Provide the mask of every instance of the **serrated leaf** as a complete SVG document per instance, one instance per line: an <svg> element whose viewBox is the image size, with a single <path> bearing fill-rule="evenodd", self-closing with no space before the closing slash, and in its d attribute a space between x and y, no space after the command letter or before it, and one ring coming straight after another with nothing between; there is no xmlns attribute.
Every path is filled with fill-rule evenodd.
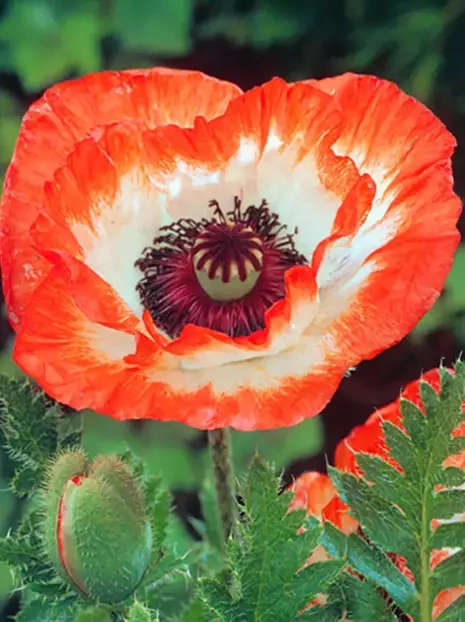
<svg viewBox="0 0 465 622"><path fill-rule="evenodd" d="M31 560L36 559L35 551L25 543L19 542L10 536L0 538L0 561L5 562L12 566L21 566Z"/></svg>
<svg viewBox="0 0 465 622"><path fill-rule="evenodd" d="M19 622L44 622L46 619L55 622L76 622L76 612L73 607L60 603L55 603L49 600L37 599L27 604L22 609L16 619Z"/></svg>
<svg viewBox="0 0 465 622"><path fill-rule="evenodd" d="M435 617L435 622L465 622L465 595L463 595L455 601L436 618Z"/></svg>
<svg viewBox="0 0 465 622"><path fill-rule="evenodd" d="M36 488L42 472L38 467L37 469L31 468L25 468L21 469L17 469L13 478L10 484L11 490L19 497L25 497L31 494L32 491Z"/></svg>
<svg viewBox="0 0 465 622"><path fill-rule="evenodd" d="M243 513L244 519L239 526L239 533L229 540L227 550L228 576L220 580L202 580L199 593L209 609L225 622L238 622L242 620L260 620L264 622L278 620L292 620L302 608L309 604L313 596L319 592L324 591L344 566L344 560L334 560L302 568L317 544L322 528L316 519L306 519L303 511L288 512L291 494L286 492L279 495L280 481L274 476L274 471L259 458L255 457L242 490L244 501ZM300 536L298 532L303 525L305 530Z"/></svg>
<svg viewBox="0 0 465 622"><path fill-rule="evenodd" d="M337 591L343 592L342 593L347 619L359 622L372 622L374 619L377 622L396 622L397 617L389 607L385 599L375 585L369 581L361 580L357 577L348 573L344 573L341 578L341 584L332 590L331 596Z"/></svg>
<svg viewBox="0 0 465 622"><path fill-rule="evenodd" d="M458 487L462 486L465 482L465 470L459 468L453 467L449 467L440 472L440 483L446 487L450 488L454 487Z"/></svg>
<svg viewBox="0 0 465 622"><path fill-rule="evenodd" d="M460 550L444 560L434 568L431 577L434 595L445 589L461 586L465 586L465 550Z"/></svg>
<svg viewBox="0 0 465 622"><path fill-rule="evenodd" d="M48 607L43 601L39 600L35 600L30 602L23 606L20 612L16 617L17 622L41 622L44 620L48 619Z"/></svg>
<svg viewBox="0 0 465 622"><path fill-rule="evenodd" d="M371 540L388 551L403 554L415 549L416 543L410 524L403 513L397 507L374 492L378 487L371 487L364 480L356 478L353 474L339 472L335 469L329 468L328 472L341 497L351 508L351 512L363 527L365 532ZM383 473L378 473L381 479Z"/></svg>
<svg viewBox="0 0 465 622"><path fill-rule="evenodd" d="M71 414L73 415L64 416L60 418L58 429L58 440L57 445L59 450L70 450L79 448L82 444L83 422L82 416L79 414Z"/></svg>
<svg viewBox="0 0 465 622"><path fill-rule="evenodd" d="M343 613L341 610L341 605L338 603L334 604L330 604L321 606L317 605L312 606L298 616L299 622L340 622Z"/></svg>
<svg viewBox="0 0 465 622"><path fill-rule="evenodd" d="M332 524L328 522L324 526L324 530L321 542L331 556L346 558L351 567L362 575L387 591L397 604L412 615L417 611L416 603L417 594L414 586L400 571L380 548L369 544L357 535L353 534L346 536Z"/></svg>
<svg viewBox="0 0 465 622"><path fill-rule="evenodd" d="M432 499L432 512L435 519L445 519L450 518L456 514L463 513L465 508L465 490L457 489L451 489L449 490L444 490L438 493L436 493Z"/></svg>
<svg viewBox="0 0 465 622"><path fill-rule="evenodd" d="M399 464L412 481L419 480L420 476L417 460L417 451L409 436L403 432L400 428L388 421L384 421L382 426L391 457Z"/></svg>
<svg viewBox="0 0 465 622"><path fill-rule="evenodd" d="M211 615L207 611L204 603L200 599L196 599L191 602L183 612L179 618L179 622L207 622L211 619Z"/></svg>
<svg viewBox="0 0 465 622"><path fill-rule="evenodd" d="M75 622L112 622L112 618L111 613L98 607L93 607L80 612L76 615Z"/></svg>
<svg viewBox="0 0 465 622"><path fill-rule="evenodd" d="M432 597L440 591L465 584L464 566L465 522L460 522L465 510L464 469L443 466L444 460L458 453L463 444L463 437L452 438L452 433L464 420L462 406L465 396L465 366L459 361L456 366L454 375L441 368L439 372L442 387L438 393L426 380L418 383L424 410L405 400L400 401L403 428L388 421L383 421L383 428L390 455L402 468L398 471L380 457L356 453L356 459L364 477L360 479L346 473L331 471L333 481L358 521L365 535L374 543L386 550L400 555L413 576L414 582L409 579L376 547L353 534L347 538L333 526L325 525L322 543L330 554L336 556L345 555L351 567L363 576L384 589L399 606L416 620L421 606L422 616L432 603ZM436 549L456 552L431 570L430 554ZM433 521L447 518L448 522L432 529Z"/></svg>
<svg viewBox="0 0 465 622"><path fill-rule="evenodd" d="M418 518L419 507L420 501L409 483L399 471L389 464L377 456L369 454L357 453L356 458L358 464L364 474L365 479L376 485L376 491L380 493L384 498L392 504L399 505L399 498L403 501L402 506L408 519L416 523Z"/></svg>
<svg viewBox="0 0 465 622"><path fill-rule="evenodd" d="M61 412L57 405L51 407L45 396L27 381L10 379L1 375L0 380L0 424L5 440L7 450L16 467L16 475L13 483L19 494L23 495L32 492L41 485L45 466L51 456L56 452L58 443L58 428L60 424Z"/></svg>
<svg viewBox="0 0 465 622"><path fill-rule="evenodd" d="M170 514L171 506L171 497L168 490L162 484L160 479L154 478L149 478L144 485L144 493L146 506L150 512L150 518L152 529L154 560L158 557L165 541L166 537Z"/></svg>
<svg viewBox="0 0 465 622"><path fill-rule="evenodd" d="M403 416L403 424L409 436L414 437L417 446L424 448L427 442L426 436L427 432L427 427L424 415L420 408L415 404L403 398L401 398L400 403Z"/></svg>
<svg viewBox="0 0 465 622"><path fill-rule="evenodd" d="M55 581L56 575L44 553L44 548L42 538L42 516L39 510L30 510L25 512L16 533L0 540L0 557L11 566L19 569L21 578L24 583L31 584L35 587Z"/></svg>
<svg viewBox="0 0 465 622"><path fill-rule="evenodd" d="M295 597L297 602L308 604L308 585L320 585L322 591L333 582L336 577L340 574L346 565L344 559L315 562L309 565L299 572L299 579L301 579L295 590Z"/></svg>
<svg viewBox="0 0 465 622"><path fill-rule="evenodd" d="M136 602L132 606L130 610L129 615L126 620L126 622L152 622L153 618L148 610L140 603Z"/></svg>
<svg viewBox="0 0 465 622"><path fill-rule="evenodd" d="M352 566L362 574L387 591L392 598L397 603L408 613L415 617L417 612L416 591L414 586L398 569L385 554L382 550L377 547L370 545L355 534L351 534L348 538L348 558Z"/></svg>
<svg viewBox="0 0 465 622"><path fill-rule="evenodd" d="M431 547L434 549L449 548L453 548L457 546L457 543L465 543L465 522L453 523L441 524L435 529L431 538Z"/></svg>
<svg viewBox="0 0 465 622"><path fill-rule="evenodd" d="M205 479L200 494L200 500L206 528L206 535L210 543L219 550L223 548L218 508L216 497L216 492L211 473Z"/></svg>

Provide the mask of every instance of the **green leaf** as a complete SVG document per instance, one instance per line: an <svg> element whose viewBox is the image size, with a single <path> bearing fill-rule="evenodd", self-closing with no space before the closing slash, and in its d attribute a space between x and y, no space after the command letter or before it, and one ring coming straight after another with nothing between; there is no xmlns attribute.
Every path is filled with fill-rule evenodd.
<svg viewBox="0 0 465 622"><path fill-rule="evenodd" d="M153 542L152 549L153 551L152 562L158 561L164 544L166 539L171 507L171 497L168 490L161 485L161 479L149 478L144 487L145 503L150 512Z"/></svg>
<svg viewBox="0 0 465 622"><path fill-rule="evenodd" d="M431 500L432 512L434 513L434 517L438 519L447 519L458 513L462 513L465 507L465 490L457 489L451 489L449 490L445 490L435 494Z"/></svg>
<svg viewBox="0 0 465 622"><path fill-rule="evenodd" d="M207 622L212 618L207 612L205 605L200 599L194 599L183 612L179 618L179 622Z"/></svg>
<svg viewBox="0 0 465 622"><path fill-rule="evenodd" d="M28 381L10 379L4 376L0 376L0 426L5 439L6 448L16 467L15 477L13 481L13 487L20 496L30 494L41 485L45 468L51 456L57 451L59 442L58 431L60 425L61 411L57 405L51 406L43 394L34 387Z"/></svg>
<svg viewBox="0 0 465 622"><path fill-rule="evenodd" d="M465 595L463 595L458 599L438 616L435 620L435 622L465 622Z"/></svg>
<svg viewBox="0 0 465 622"><path fill-rule="evenodd" d="M403 424L409 436L415 438L417 446L425 447L426 439L425 440L426 430L426 421L423 413L417 405L403 398L402 397L400 402L403 415Z"/></svg>
<svg viewBox="0 0 465 622"><path fill-rule="evenodd" d="M206 528L206 535L210 543L219 550L222 550L223 545L222 540L222 535L220 527L218 508L216 497L216 492L211 473L210 475L205 478L203 486L200 493L200 500Z"/></svg>
<svg viewBox="0 0 465 622"><path fill-rule="evenodd" d="M458 487L462 486L465 482L465 470L459 468L453 467L449 467L444 469L441 475L441 480L443 484L447 487Z"/></svg>
<svg viewBox="0 0 465 622"><path fill-rule="evenodd" d="M113 0L113 12L115 30L120 35L125 46L136 50L176 56L186 54L191 46L191 38L190 33L193 14L193 0L171 0L167 2L163 0Z"/></svg>
<svg viewBox="0 0 465 622"><path fill-rule="evenodd" d="M460 586L465 586L465 550L460 550L447 558L435 567L432 573L431 578L433 589L433 594L436 595L441 591L450 588Z"/></svg>
<svg viewBox="0 0 465 622"><path fill-rule="evenodd" d="M79 618L76 620L76 612L74 608L62 603L55 603L49 600L37 599L26 604L18 615L16 619L19 622L44 622L46 619L55 622L80 622Z"/></svg>
<svg viewBox="0 0 465 622"><path fill-rule="evenodd" d="M151 622L155 620L151 615L149 611L140 603L136 602L132 606L130 610L129 615L126 622Z"/></svg>
<svg viewBox="0 0 465 622"><path fill-rule="evenodd" d="M391 457L398 462L408 476L410 480L419 479L420 475L417 460L417 454L416 449L409 436L403 432L400 428L388 421L384 421L382 426L390 452Z"/></svg>
<svg viewBox="0 0 465 622"><path fill-rule="evenodd" d="M98 607L93 607L91 608L80 612L76 615L75 622L112 622L111 613Z"/></svg>
<svg viewBox="0 0 465 622"><path fill-rule="evenodd" d="M246 620L291 620L311 601L313 596L327 588L344 567L345 561L340 559L303 566L318 542L322 527L316 519L305 519L304 511L287 512L292 493L285 492L279 495L280 481L274 475L274 471L259 458L254 458L242 490L244 501L244 519L238 527L239 532L228 542L227 553L228 573L219 580L204 579L200 585L200 594L208 608L224 622ZM304 533L298 536L298 531L304 526Z"/></svg>
<svg viewBox="0 0 465 622"><path fill-rule="evenodd" d="M375 585L369 581L363 580L355 576L345 572L342 576L341 584L333 588L331 596L337 591L341 591L346 612L347 619L359 622L371 622L375 620L378 622L396 622L397 617L391 609L385 599Z"/></svg>
<svg viewBox="0 0 465 622"><path fill-rule="evenodd" d="M22 582L34 585L34 590L39 592L38 586L55 581L55 573L44 553L44 544L42 538L42 511L30 509L24 513L17 531L0 540L0 559L19 571Z"/></svg>
<svg viewBox="0 0 465 622"><path fill-rule="evenodd" d="M352 569L386 591L396 604L415 619L422 619L431 608L434 595L441 591L465 584L465 523L461 521L465 506L464 470L444 466L445 459L459 452L464 438L453 438L452 433L465 419L462 405L465 398L465 365L458 360L454 374L440 368L441 389L438 393L427 381L420 382L419 389L424 411L402 398L400 407L406 432L389 422L382 422L390 455L400 466L400 471L379 457L356 453L356 460L364 475L359 479L331 468L330 474L343 499L348 503L370 543L353 534L347 538L333 526L326 523L322 543L330 554L337 557L345 556ZM402 555L414 578L414 582L404 576L386 556L381 549ZM430 555L434 549L457 550L432 570ZM447 523L432 529L433 521L447 519ZM458 610L453 609L448 614L452 621ZM360 620L354 612L354 619Z"/></svg>
<svg viewBox="0 0 465 622"><path fill-rule="evenodd" d="M416 602L417 594L415 587L400 571L380 548L369 544L357 535L353 534L346 536L329 522L325 522L322 544L331 556L342 558L346 558L351 567L359 573L387 591L397 604L407 612L413 615L417 610Z"/></svg>
<svg viewBox="0 0 465 622"><path fill-rule="evenodd" d="M441 524L435 529L431 538L431 546L433 549L448 548L453 548L459 543L465 542L465 522L460 522L456 523Z"/></svg>
<svg viewBox="0 0 465 622"><path fill-rule="evenodd" d="M382 482L381 486L370 486L362 479L357 479L354 475L340 472L332 468L327 469L343 500L350 506L351 512L363 527L365 532L371 540L387 551L405 555L409 551L414 551L416 544L410 522L397 506L392 504L390 499L375 493L384 491L385 483L383 479L385 468L377 470L375 461L371 461L372 477ZM363 459L359 466L362 468ZM401 488L399 495L403 492Z"/></svg>
<svg viewBox="0 0 465 622"><path fill-rule="evenodd" d="M376 491L381 493L384 498L391 504L397 504L400 496L404 501L403 506L406 516L411 520L416 521L418 513L418 502L412 501L411 496L412 490L408 482L398 470L377 456L369 454L357 453L356 456L357 463L364 473L364 478L371 483L376 484Z"/></svg>
<svg viewBox="0 0 465 622"><path fill-rule="evenodd" d="M336 603L322 606L318 605L312 606L298 617L299 622L340 622L343 612L340 603Z"/></svg>

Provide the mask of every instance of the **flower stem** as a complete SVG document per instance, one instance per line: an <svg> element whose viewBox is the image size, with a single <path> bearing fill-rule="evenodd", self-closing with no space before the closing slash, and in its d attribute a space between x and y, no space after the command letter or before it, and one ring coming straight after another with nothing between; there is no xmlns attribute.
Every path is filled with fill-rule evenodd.
<svg viewBox="0 0 465 622"><path fill-rule="evenodd" d="M230 431L224 428L208 431L209 441L211 452L219 518L221 526L224 544L229 537L235 524L237 507L236 505L234 479L230 441Z"/></svg>

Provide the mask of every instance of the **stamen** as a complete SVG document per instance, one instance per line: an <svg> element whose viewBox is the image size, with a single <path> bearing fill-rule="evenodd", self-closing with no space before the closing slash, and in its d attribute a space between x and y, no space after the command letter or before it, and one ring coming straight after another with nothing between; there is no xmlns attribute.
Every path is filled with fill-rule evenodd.
<svg viewBox="0 0 465 622"><path fill-rule="evenodd" d="M284 272L293 265L306 263L306 258L296 250L293 234L289 234L277 215L271 212L265 200L257 207L252 205L241 211L241 200L235 197L233 210L224 213L217 201L210 201L213 211L211 220L182 219L160 230L161 235L154 240L153 246L144 250L143 255L136 263L144 275L137 287L143 304L150 311L155 323L170 336L176 337L187 323L191 323L211 328L233 336L248 334L263 327L265 310L284 296Z"/></svg>

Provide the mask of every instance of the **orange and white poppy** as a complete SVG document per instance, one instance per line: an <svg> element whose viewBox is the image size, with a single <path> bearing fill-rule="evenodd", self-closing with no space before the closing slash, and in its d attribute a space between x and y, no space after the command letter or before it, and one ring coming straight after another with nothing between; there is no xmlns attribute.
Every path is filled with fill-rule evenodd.
<svg viewBox="0 0 465 622"><path fill-rule="evenodd" d="M118 419L147 418L178 421L207 430L228 425L243 430L289 426L320 412L331 398L347 370L402 339L437 299L460 237L456 229L461 203L453 192L450 160L456 141L432 113L393 84L373 77L348 74L330 79L289 84L278 78L242 94L238 87L197 72L154 69L94 74L52 87L27 111L7 175L1 208L1 259L4 290L10 319L17 335L13 358L52 396L76 409L90 408Z"/></svg>

